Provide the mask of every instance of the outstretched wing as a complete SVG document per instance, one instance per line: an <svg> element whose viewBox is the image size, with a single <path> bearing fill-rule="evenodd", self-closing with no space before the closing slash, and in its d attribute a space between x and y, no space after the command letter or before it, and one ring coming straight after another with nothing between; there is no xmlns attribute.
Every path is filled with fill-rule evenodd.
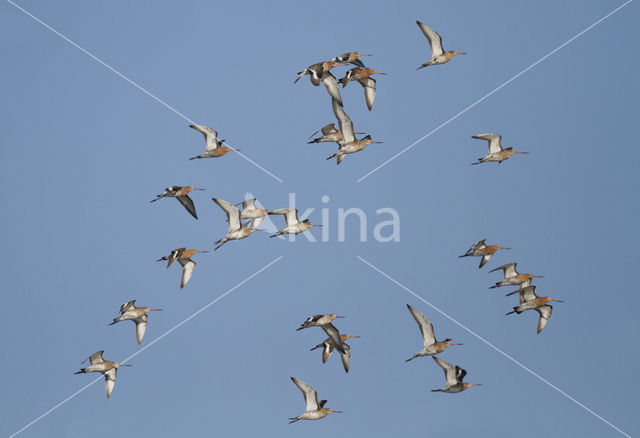
<svg viewBox="0 0 640 438"><path fill-rule="evenodd" d="M342 133L343 137L343 144L347 144L353 142L355 139L354 132L353 123L340 104L334 100L332 100L332 107L335 115L339 123L339 128Z"/></svg>
<svg viewBox="0 0 640 438"><path fill-rule="evenodd" d="M375 99L376 87L376 79L369 77L364 78L357 81L363 86L364 91L365 99L368 109L371 110Z"/></svg>
<svg viewBox="0 0 640 438"><path fill-rule="evenodd" d="M497 134L491 133L485 134L480 134L472 136L472 138L485 140L489 142L489 154L493 154L502 151L501 140L502 136Z"/></svg>
<svg viewBox="0 0 640 438"><path fill-rule="evenodd" d="M306 411L314 411L318 409L317 393L311 386L304 382L292 376L291 379L296 386L300 389L303 394L305 400L306 406Z"/></svg>
<svg viewBox="0 0 640 438"><path fill-rule="evenodd" d="M432 324L423 314L416 309L411 306L407 304L407 306L413 317L417 323L421 332L423 339L423 343L425 347L434 344L436 341Z"/></svg>
<svg viewBox="0 0 640 438"><path fill-rule="evenodd" d="M218 133L213 129L206 126L198 125L190 125L188 126L202 133L204 136L206 143L206 149L207 151L215 149L219 146L218 143Z"/></svg>
<svg viewBox="0 0 640 438"><path fill-rule="evenodd" d="M442 40L441 36L436 32L432 29L419 21L415 21L427 39L431 48L432 54L432 58L440 55L443 53Z"/></svg>

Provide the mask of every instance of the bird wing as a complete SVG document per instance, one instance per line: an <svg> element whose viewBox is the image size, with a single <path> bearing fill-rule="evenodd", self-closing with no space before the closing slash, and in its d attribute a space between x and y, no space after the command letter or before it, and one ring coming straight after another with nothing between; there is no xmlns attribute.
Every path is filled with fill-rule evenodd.
<svg viewBox="0 0 640 438"><path fill-rule="evenodd" d="M537 329L538 334L541 332L548 322L552 312L552 305L544 305L535 309L540 315L538 322Z"/></svg>
<svg viewBox="0 0 640 438"><path fill-rule="evenodd" d="M177 196L178 201L185 207L185 208L194 218L198 219L197 216L196 210L193 202L189 196L187 195Z"/></svg>
<svg viewBox="0 0 640 438"><path fill-rule="evenodd" d="M136 300L132 300L120 306L120 313L123 314L129 310L135 307L135 304Z"/></svg>
<svg viewBox="0 0 640 438"><path fill-rule="evenodd" d="M407 304L408 308L419 327L422 334L424 346L426 347L435 343L436 342L433 328L432 323L420 312L418 310Z"/></svg>
<svg viewBox="0 0 640 438"><path fill-rule="evenodd" d="M227 201L221 199L215 198L211 198L225 213L227 217L229 224L229 232L237 231L241 228L240 211L239 209Z"/></svg>
<svg viewBox="0 0 640 438"><path fill-rule="evenodd" d="M458 383L462 382L467 373L466 370L458 366L455 366L456 376L457 381Z"/></svg>
<svg viewBox="0 0 640 438"><path fill-rule="evenodd" d="M447 386L455 385L458 383L456 367L439 358L435 356L432 356L438 365L444 370Z"/></svg>
<svg viewBox="0 0 640 438"><path fill-rule="evenodd" d="M109 398L112 392L115 385L117 373L117 369L118 368L114 367L104 373L105 379L105 386L106 394L107 398Z"/></svg>
<svg viewBox="0 0 640 438"><path fill-rule="evenodd" d="M317 393L311 386L304 382L291 376L291 379L296 386L302 391L305 400L306 406L306 411L314 411L318 409Z"/></svg>
<svg viewBox="0 0 640 438"><path fill-rule="evenodd" d="M334 113L338 121L340 130L343 136L343 144L347 144L353 142L355 139L354 132L353 123L342 107L334 100L332 100L332 105Z"/></svg>
<svg viewBox="0 0 640 438"><path fill-rule="evenodd" d="M490 260L492 256L491 254L487 254L487 255L482 256L482 258L479 265L479 268L481 268Z"/></svg>
<svg viewBox="0 0 640 438"><path fill-rule="evenodd" d="M443 53L442 40L441 36L436 32L432 29L419 21L416 22L427 39L431 48L432 54L432 58L440 55Z"/></svg>
<svg viewBox="0 0 640 438"><path fill-rule="evenodd" d="M321 326L322 328L332 340L335 347L342 352L344 349L342 340L340 334L338 330L332 323L328 323Z"/></svg>
<svg viewBox="0 0 640 438"><path fill-rule="evenodd" d="M298 213L298 210L293 208L283 208L279 209L273 210L269 214L285 215L285 221L287 226L296 224L299 222L297 217Z"/></svg>
<svg viewBox="0 0 640 438"><path fill-rule="evenodd" d="M334 347L333 343L331 339L328 339L321 344L323 347L322 362L325 363L329 358L333 351Z"/></svg>
<svg viewBox="0 0 640 438"><path fill-rule="evenodd" d="M242 206L243 210L248 210L255 209L255 203L256 199L254 198L250 198L252 199L248 199L242 202Z"/></svg>
<svg viewBox="0 0 640 438"><path fill-rule="evenodd" d="M334 123L331 123L327 125L320 130L324 136L325 135L330 134L336 132L337 130Z"/></svg>
<svg viewBox="0 0 640 438"><path fill-rule="evenodd" d="M104 349L93 354L87 358L82 361L82 363L87 362L85 361L89 360L91 365L103 363L104 361L102 355L104 351Z"/></svg>
<svg viewBox="0 0 640 438"><path fill-rule="evenodd" d="M335 76L329 72L325 72L322 76L321 80L331 98L335 101L342 107L342 100L341 96Z"/></svg>
<svg viewBox="0 0 640 438"><path fill-rule="evenodd" d="M137 343L140 344L146 331L147 325L148 317L145 313L139 317L133 320L136 324L136 331Z"/></svg>
<svg viewBox="0 0 640 438"><path fill-rule="evenodd" d="M485 240L486 242L486 239L482 239L476 243L471 247L471 250L475 251L480 249L484 247L486 247Z"/></svg>
<svg viewBox="0 0 640 438"><path fill-rule="evenodd" d="M499 270L503 270L504 276L505 278L513 276L517 274L516 269L515 270L517 263L510 263L497 267L490 271L490 272L494 272Z"/></svg>
<svg viewBox="0 0 640 438"><path fill-rule="evenodd" d="M528 287L521 288L520 291L520 304L522 304L526 302L535 300L537 297L536 293L535 295L535 290L536 286L526 286Z"/></svg>
<svg viewBox="0 0 640 438"><path fill-rule="evenodd" d="M218 148L218 133L213 129L206 126L198 125L190 125L190 127L202 133L204 136L206 143L206 151L212 150Z"/></svg>
<svg viewBox="0 0 640 438"><path fill-rule="evenodd" d="M358 81L362 86L364 90L365 98L366 103L369 110L371 110L374 102L376 90L376 80L370 77L366 77L358 80Z"/></svg>
<svg viewBox="0 0 640 438"><path fill-rule="evenodd" d="M348 344L344 343L343 342L343 346L345 351L344 353L340 352L341 358L342 363L346 373L348 373L350 366L350 359L351 355L350 351L350 347Z"/></svg>
<svg viewBox="0 0 640 438"><path fill-rule="evenodd" d="M187 248L177 248L172 251L168 258L167 268L171 266L180 256L180 254Z"/></svg>
<svg viewBox="0 0 640 438"><path fill-rule="evenodd" d="M501 141L502 136L497 134L491 133L487 133L485 134L480 134L472 136L472 138L485 140L489 142L489 154L500 152L502 150Z"/></svg>
<svg viewBox="0 0 640 438"><path fill-rule="evenodd" d="M192 276L196 264L197 263L190 259L183 260L185 259L178 259L183 268L182 272L181 285L180 287L182 288L188 283Z"/></svg>

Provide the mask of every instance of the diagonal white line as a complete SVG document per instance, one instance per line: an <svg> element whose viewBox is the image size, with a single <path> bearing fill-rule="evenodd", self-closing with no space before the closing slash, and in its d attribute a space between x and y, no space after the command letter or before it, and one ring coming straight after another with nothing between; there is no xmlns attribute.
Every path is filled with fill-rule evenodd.
<svg viewBox="0 0 640 438"><path fill-rule="evenodd" d="M124 363L137 356L150 347L204 311L225 297L233 292L241 286L255 277L283 258L283 256L279 256L263 267L206 305L176 325L172 328L156 338L151 342L122 361ZM8 437L13 438L27 429L87 389L98 381L103 378L100 376L51 408Z"/></svg>
<svg viewBox="0 0 640 438"><path fill-rule="evenodd" d="M626 437L630 438L632 437L568 394L520 362L515 359L493 344L449 315L414 292L360 256L356 256L359 260L373 269L395 284L414 296L451 321L490 347L526 371L570 400Z"/></svg>
<svg viewBox="0 0 640 438"><path fill-rule="evenodd" d="M34 20L54 33L108 69L153 99L192 124L198 124L184 114L155 95L150 92L140 85L126 76L79 45L29 12L11 0L5 0L9 3L30 17ZM279 182L284 182L282 180L269 171L235 149L234 152L261 170L275 179ZM223 142L226 146L230 146L227 143Z"/></svg>
<svg viewBox="0 0 640 438"><path fill-rule="evenodd" d="M359 183L375 172L400 156L453 121L507 85L566 46L621 9L634 0L629 0L624 3L577 34L532 64L476 101L414 142L357 180L356 182Z"/></svg>

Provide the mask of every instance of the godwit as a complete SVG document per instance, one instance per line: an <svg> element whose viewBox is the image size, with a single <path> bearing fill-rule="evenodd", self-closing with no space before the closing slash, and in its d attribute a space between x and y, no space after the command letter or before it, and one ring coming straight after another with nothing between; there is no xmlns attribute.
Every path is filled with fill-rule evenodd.
<svg viewBox="0 0 640 438"><path fill-rule="evenodd" d="M340 333L332 323L333 320L337 318L344 318L344 316L339 316L335 314L317 314L306 319L296 331L311 327L321 327L333 341L335 347L342 353L346 353Z"/></svg>
<svg viewBox="0 0 640 438"><path fill-rule="evenodd" d="M206 143L206 148L205 152L195 157L189 158L189 160L224 156L227 152L237 150L223 145L226 140L219 140L217 131L206 126L198 125L189 125L189 127L201 132L204 136Z"/></svg>
<svg viewBox="0 0 640 438"><path fill-rule="evenodd" d="M93 354L82 362L83 363L90 359L90 367L83 368L73 374L81 374L91 372L101 372L105 377L105 389L107 398L109 398L111 394L115 384L117 373L117 367L124 366L131 366L103 359L102 355L104 351L104 349Z"/></svg>
<svg viewBox="0 0 640 438"><path fill-rule="evenodd" d="M425 63L418 67L418 70L427 66L443 64L451 60L454 55L465 54L464 52L450 51L445 52L442 45L442 39L440 35L432 29L419 21L415 21L429 42L432 54L431 58Z"/></svg>
<svg viewBox="0 0 640 438"><path fill-rule="evenodd" d="M309 74L311 83L316 86L323 84L327 90L328 94L342 106L342 101L336 78L329 72L333 67L345 65L334 61L329 61L325 62L317 63L298 73L298 78L294 81L294 85L302 76Z"/></svg>
<svg viewBox="0 0 640 438"><path fill-rule="evenodd" d="M241 219L256 219L263 218L270 213L268 210L256 207L255 204L256 198L251 198L235 205L243 204L242 205Z"/></svg>
<svg viewBox="0 0 640 438"><path fill-rule="evenodd" d="M268 237L276 237L285 234L297 234L305 231L312 227L322 225L313 224L308 218L300 222L298 218L298 210L293 208L281 208L269 212L270 215L285 215L285 227L277 232Z"/></svg>
<svg viewBox="0 0 640 438"><path fill-rule="evenodd" d="M360 52L347 52L332 59L331 61L343 63L350 63L359 67L365 68L365 65L358 58L362 56L372 56L370 55L364 54Z"/></svg>
<svg viewBox="0 0 640 438"><path fill-rule="evenodd" d="M198 219L193 201L189 198L188 193L195 190L205 190L203 189L195 188L191 186L172 186L165 189L165 190L162 194L156 195L158 197L149 202L154 202L161 198L168 197L173 197L177 199L194 218Z"/></svg>
<svg viewBox="0 0 640 438"><path fill-rule="evenodd" d="M371 110L374 102L376 89L376 80L370 77L371 74L386 74L371 69L355 67L346 72L346 76L337 81L343 84L343 89L351 81L357 81L363 87L366 103L369 110Z"/></svg>
<svg viewBox="0 0 640 438"><path fill-rule="evenodd" d="M291 379L296 386L302 391L306 405L306 412L297 417L289 418L289 424L290 424L299 420L317 420L325 417L331 413L342 413L342 411L338 411L327 408L323 408L327 400L318 401L317 392L308 384L292 376Z"/></svg>
<svg viewBox="0 0 640 438"><path fill-rule="evenodd" d="M463 378L467 375L467 371L458 366L454 366L435 356L432 357L440 367L444 370L446 381L446 386L441 389L435 389L431 391L434 392L459 393L472 386L479 386L481 385L467 382L463 382Z"/></svg>
<svg viewBox="0 0 640 438"><path fill-rule="evenodd" d="M345 342L347 339L358 338L361 336L352 336L344 334L341 334L340 337L344 347L345 353L340 352L342 363L346 373L348 373L350 365L350 346ZM334 349L335 345L332 338L326 338L322 343L317 345L309 350L312 351L319 348L323 348L322 357L322 362L325 363L331 355Z"/></svg>
<svg viewBox="0 0 640 438"><path fill-rule="evenodd" d="M183 288L189 281L193 274L196 262L191 259L192 256L198 253L205 253L209 251L203 251L192 249L179 248L172 250L169 256L164 256L156 261L168 261L167 268L170 267L173 262L177 260L182 266L181 288Z"/></svg>
<svg viewBox="0 0 640 438"><path fill-rule="evenodd" d="M140 344L146 330L148 319L147 312L152 311L159 311L162 309L157 309L146 307L139 307L135 306L136 300L132 300L120 306L120 311L121 315L116 318L110 323L107 325L112 325L118 322L128 320L135 322L136 326L136 333L137 343Z"/></svg>
<svg viewBox="0 0 640 438"><path fill-rule="evenodd" d="M458 257L477 256L481 256L482 258L478 267L481 268L490 260L492 256L497 250L502 249L511 249L496 245L486 245L485 240L487 239L483 239L476 243L464 254Z"/></svg>
<svg viewBox="0 0 640 438"><path fill-rule="evenodd" d="M537 333L539 334L547 324L552 312L552 306L546 303L553 302L563 302L563 301L550 298L551 297L540 297L535 294L535 290L536 286L527 286L507 294L507 296L517 293L519 293L520 306L513 307L513 311L507 313L506 315L515 313L519 314L527 310L536 310L539 314L539 318L537 328Z"/></svg>
<svg viewBox="0 0 640 438"><path fill-rule="evenodd" d="M222 238L215 242L216 246L214 250L216 250L228 241L244 239L259 229L257 227L262 221L264 216L255 218L243 224L241 221L241 214L239 209L227 201L216 198L211 199L225 212L229 226L228 227L228 233Z"/></svg>
<svg viewBox="0 0 640 438"><path fill-rule="evenodd" d="M516 285L520 285L524 282L533 278L542 278L542 276L535 275L531 274L522 274L518 273L516 269L517 263L509 263L496 268L488 272L494 272L499 270L503 270L504 280L495 284L489 288L495 288L503 286Z"/></svg>
<svg viewBox="0 0 640 438"><path fill-rule="evenodd" d="M443 341L438 342L435 337L432 323L420 312L418 310L407 304L407 307L417 323L421 332L423 339L423 346L421 350L405 361L405 363L417 357L424 356L429 356L441 353L448 347L452 345L463 345L461 344L449 342L453 339L448 338Z"/></svg>
<svg viewBox="0 0 640 438"><path fill-rule="evenodd" d="M475 165L486 162L496 162L500 163L515 154L528 154L528 152L515 151L512 147L503 149L501 145L501 135L490 133L485 134L480 134L472 136L472 138L486 140L489 144L488 154L484 157L478 159L478 162L472 163L470 164Z"/></svg>
<svg viewBox="0 0 640 438"><path fill-rule="evenodd" d="M372 141L370 134L361 139L356 139L354 132L352 121L340 105L333 99L332 104L333 110L335 115L338 120L343 139L339 144L339 148L337 152L326 159L328 160L337 157L337 164L339 165L346 155L360 151L370 144L373 143L380 143L382 142Z"/></svg>

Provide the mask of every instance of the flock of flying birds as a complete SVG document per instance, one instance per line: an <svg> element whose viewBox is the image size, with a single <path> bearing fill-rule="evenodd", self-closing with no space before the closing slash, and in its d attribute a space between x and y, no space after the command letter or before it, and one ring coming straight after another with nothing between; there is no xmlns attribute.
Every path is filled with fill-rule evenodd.
<svg viewBox="0 0 640 438"><path fill-rule="evenodd" d="M356 81L363 87L367 108L372 111L376 90L376 80L370 75L383 73L367 68L359 58L367 55L360 52L347 52L328 61L316 63L299 72L296 81L308 74L313 86L324 85L332 101L332 106L339 128L332 123L318 130L323 134L307 143L336 142L339 150L326 159L336 158L338 165L348 155L362 150L371 143L379 143L372 140L370 134L358 140L351 120L344 110L338 83L344 88L349 82ZM242 211L236 205L218 198L211 198L225 213L228 224L227 234L216 242L215 251L228 241L244 239L259 229L259 225L267 215L284 215L285 227L269 237L275 237L284 234L297 234L317 225L308 220L298 220L298 210L291 208L268 210L257 207L253 198L242 202ZM444 371L446 383L443 388L431 390L435 392L457 393L477 384L462 381L467 373L463 368L449 363L436 356L455 343L449 338L437 342L432 324L424 314L407 304L408 309L418 325L423 339L422 349L405 361L408 362L418 357L431 356ZM551 302L562 302L551 298L537 296L530 280L538 275L517 273L516 263L508 263L489 272L502 270L505 278L490 288L513 285L519 288L506 295L519 294L519 303L509 314L533 310L539 313L537 332L545 328L552 311ZM322 349L322 363L326 362L335 349L339 352L344 370L348 373L350 367L351 349L346 340L360 337L341 334L333 323L335 319L344 317L334 314L318 314L308 318L297 330L313 327L321 327L328 337L310 350ZM291 381L303 392L306 408L303 414L289 419L291 423L301 420L318 420L338 411L325 407L326 400L318 400L317 392L308 384L292 376ZM139 345L146 331L148 312L162 310L146 307L137 307L134 299L120 306L120 315L108 325L130 320L136 324L136 338ZM115 384L118 366L130 366L102 358L103 351L98 351L89 357L90 365L75 373L99 372L104 375L106 394L109 398ZM419 21L416 22L430 44L432 56L417 69L447 63L456 55L465 53L454 51L444 51L440 35ZM189 125L204 135L206 146L205 152L189 159L216 158L238 149L226 144L214 129L199 125ZM167 261L168 268L176 261L182 266L181 289L190 281L196 264L192 259L195 254L209 252L194 249L178 248L157 261ZM501 147L501 136L497 134L480 134L472 137L488 141L490 153L473 164L504 161L513 155L527 153ZM171 186L150 202L169 197L176 198L193 217L197 219L195 205L188 193L202 189L189 186ZM484 238L459 257L482 256L479 267L483 267L497 250L510 249L497 245L487 245ZM348 64L355 65L339 80L329 71L333 68Z"/></svg>

